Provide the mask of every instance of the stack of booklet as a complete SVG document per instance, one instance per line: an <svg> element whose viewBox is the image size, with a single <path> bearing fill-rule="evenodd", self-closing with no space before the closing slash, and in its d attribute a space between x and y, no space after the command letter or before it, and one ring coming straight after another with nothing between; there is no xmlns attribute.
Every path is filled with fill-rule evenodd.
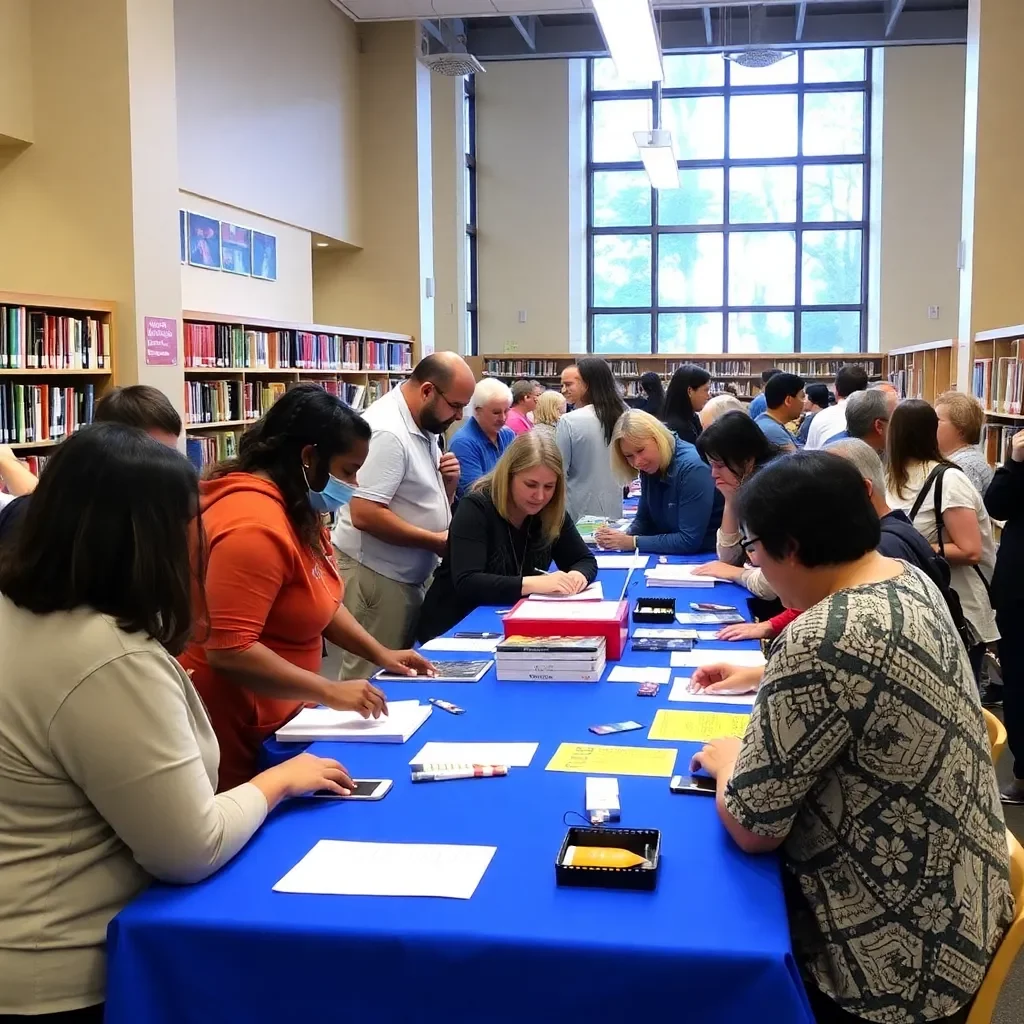
<svg viewBox="0 0 1024 1024"><path fill-rule="evenodd" d="M709 588L714 586L716 582L714 578L694 575L693 570L699 566L689 564L659 564L645 570L647 585L651 587L670 587Z"/></svg>
<svg viewBox="0 0 1024 1024"><path fill-rule="evenodd" d="M566 636L536 637L513 635L505 638L496 648L496 668L498 681L596 682L600 680L606 661L606 643L603 636L570 637Z"/></svg>

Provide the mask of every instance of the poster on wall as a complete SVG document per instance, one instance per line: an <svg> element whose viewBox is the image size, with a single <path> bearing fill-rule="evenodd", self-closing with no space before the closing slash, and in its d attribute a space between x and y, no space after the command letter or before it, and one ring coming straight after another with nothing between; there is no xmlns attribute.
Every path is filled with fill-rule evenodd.
<svg viewBox="0 0 1024 1024"><path fill-rule="evenodd" d="M187 261L187 252L188 246L187 239L186 212L183 210L179 210L179 234L180 256L180 262L184 265Z"/></svg>
<svg viewBox="0 0 1024 1024"><path fill-rule="evenodd" d="M253 230L252 235L252 266L251 273L254 278L271 281L275 281L277 277L276 246L276 237Z"/></svg>
<svg viewBox="0 0 1024 1024"><path fill-rule="evenodd" d="M224 222L220 223L221 238L221 268L226 272L249 276L251 269L251 257L252 233L250 229Z"/></svg>
<svg viewBox="0 0 1024 1024"><path fill-rule="evenodd" d="M221 265L220 222L189 211L188 216L189 260L190 265L207 269L219 270Z"/></svg>
<svg viewBox="0 0 1024 1024"><path fill-rule="evenodd" d="M178 335L176 318L168 318L144 316L145 347L146 347L145 361L147 365L177 365Z"/></svg>

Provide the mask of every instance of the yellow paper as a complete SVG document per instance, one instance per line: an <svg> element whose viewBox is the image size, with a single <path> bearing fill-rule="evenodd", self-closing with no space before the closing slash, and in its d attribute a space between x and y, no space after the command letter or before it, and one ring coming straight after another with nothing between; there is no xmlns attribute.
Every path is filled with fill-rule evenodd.
<svg viewBox="0 0 1024 1024"><path fill-rule="evenodd" d="M673 773L677 751L673 749L641 747L628 747L567 743L562 743L547 765L545 770L599 774L670 777Z"/></svg>
<svg viewBox="0 0 1024 1024"><path fill-rule="evenodd" d="M654 721L648 733L648 740L691 741L703 743L723 737L743 737L750 716L745 714L672 710L661 709L657 711Z"/></svg>

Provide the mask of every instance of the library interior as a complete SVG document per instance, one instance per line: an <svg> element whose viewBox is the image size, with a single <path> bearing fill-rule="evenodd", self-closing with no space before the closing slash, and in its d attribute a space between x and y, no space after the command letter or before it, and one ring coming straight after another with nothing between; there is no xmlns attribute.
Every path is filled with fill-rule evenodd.
<svg viewBox="0 0 1024 1024"><path fill-rule="evenodd" d="M150 1024L331 1019L501 1024L579 1014L611 1024L646 1003L709 1022L1010 1024L1024 1020L1024 639L1024 188L1023 0L0 0L0 952L0 1022ZM370 952L389 983L365 985Z"/></svg>

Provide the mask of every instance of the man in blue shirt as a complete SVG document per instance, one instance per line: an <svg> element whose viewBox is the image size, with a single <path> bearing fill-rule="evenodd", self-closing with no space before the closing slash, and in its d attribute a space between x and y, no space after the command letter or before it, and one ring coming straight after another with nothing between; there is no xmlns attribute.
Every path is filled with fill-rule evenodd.
<svg viewBox="0 0 1024 1024"><path fill-rule="evenodd" d="M796 450L795 436L786 429L785 424L797 419L803 409L804 395L804 380L795 374L781 372L774 375L765 385L764 394L767 410L755 418L756 423L768 439L786 452Z"/></svg>
<svg viewBox="0 0 1024 1024"><path fill-rule="evenodd" d="M512 398L511 390L501 381L494 378L485 378L477 384L469 409L471 413L462 428L451 441L448 450L458 458L460 466L460 476L456 491L456 503L475 481L491 471L504 451L516 436L513 430L505 425Z"/></svg>
<svg viewBox="0 0 1024 1024"><path fill-rule="evenodd" d="M779 369L773 368L761 372L762 384L762 391L751 401L748 411L751 418L755 419L767 411L765 392L765 387L770 379L781 372Z"/></svg>

